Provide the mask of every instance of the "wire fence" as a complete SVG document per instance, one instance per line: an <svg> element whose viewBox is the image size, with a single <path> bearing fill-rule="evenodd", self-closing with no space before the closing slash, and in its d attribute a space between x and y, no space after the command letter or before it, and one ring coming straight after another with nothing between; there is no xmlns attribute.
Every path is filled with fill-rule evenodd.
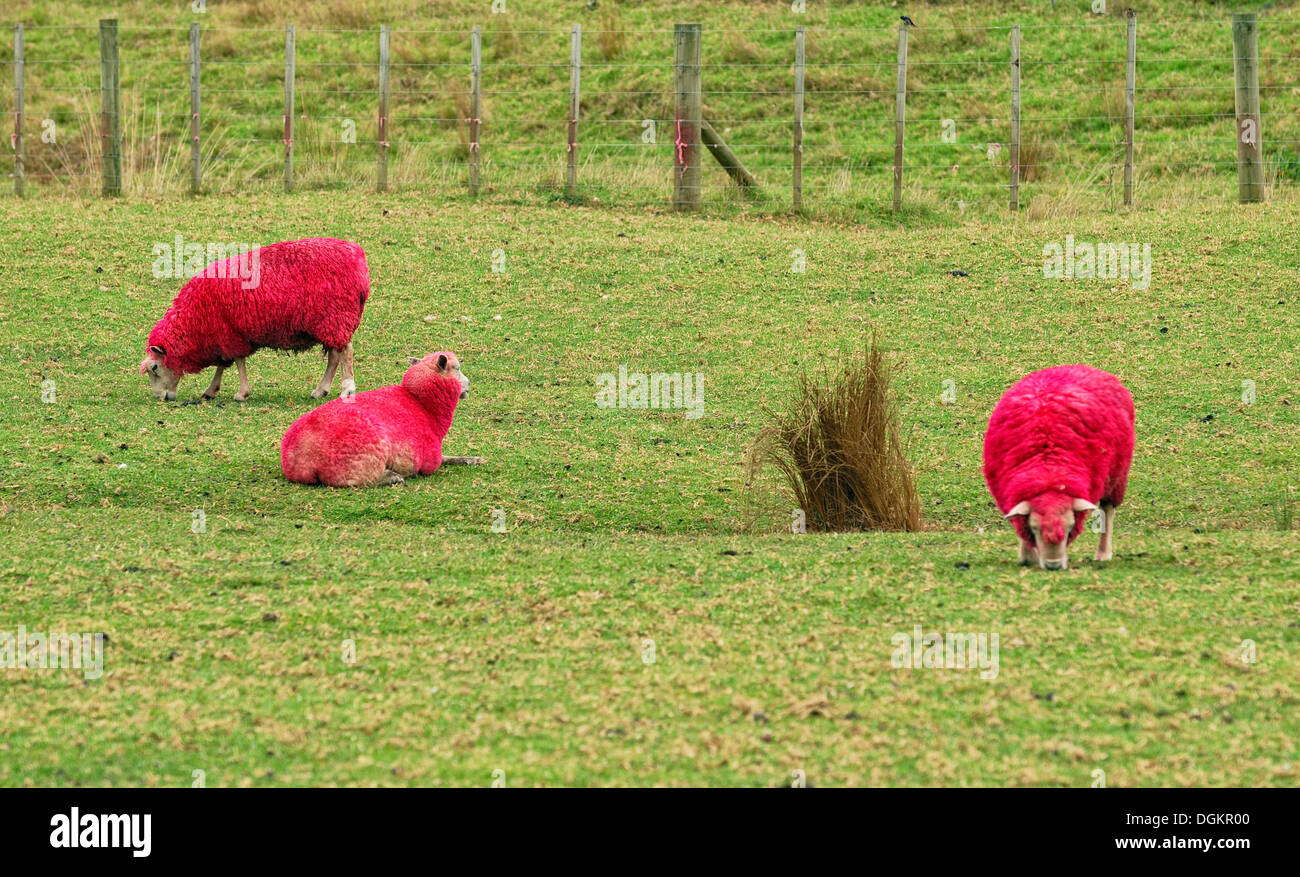
<svg viewBox="0 0 1300 877"><path fill-rule="evenodd" d="M102 35L98 26L25 26L1 72L16 88L0 91L0 108L16 122L0 169L30 190L90 194L103 189L110 122L120 129L121 190L130 193L184 193L192 187L196 132L200 189L213 194L254 189L404 189L514 201L566 199L635 205L668 206L681 179L679 64L672 30L514 30L506 26L482 28L476 77L472 30L390 30L388 56L380 58L380 29L296 31L289 73L285 29L203 27L199 33L199 114L194 114L190 29L127 26L120 29L120 102L116 114L105 113ZM1139 22L1132 111L1127 110L1127 22L1017 26L1018 84L1013 81L1011 26L920 28L908 32L900 133L898 28L804 28L804 62L796 71L796 29L705 29L700 68L700 113L758 184L745 188L705 155L699 185L702 203L790 209L800 191L806 209L889 209L899 179L906 204L955 211L1006 203L1015 189L1022 204L1123 203L1125 167L1131 163L1135 204L1162 198L1237 200L1239 107L1232 20L1221 21ZM1300 183L1300 19L1259 20L1258 86L1261 151L1269 190ZM795 147L795 99L802 98L801 148ZM292 81L292 113L287 112L286 89Z"/></svg>

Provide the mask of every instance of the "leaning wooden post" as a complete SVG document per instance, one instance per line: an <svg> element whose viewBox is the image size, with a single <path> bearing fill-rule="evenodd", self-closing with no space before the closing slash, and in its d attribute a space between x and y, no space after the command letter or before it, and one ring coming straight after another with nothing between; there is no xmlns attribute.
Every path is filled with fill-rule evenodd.
<svg viewBox="0 0 1300 877"><path fill-rule="evenodd" d="M285 98L283 139L284 143L284 186L286 192L291 192L293 185L293 166L294 150L293 143L295 64L295 25L290 23L286 25L285 58Z"/></svg>
<svg viewBox="0 0 1300 877"><path fill-rule="evenodd" d="M1020 29L1018 24L1012 26L1010 31L1011 49L1011 59L1010 63L1011 81L1010 153L1009 160L1009 208L1016 212L1019 208L1020 151L1020 115L1021 111L1020 80Z"/></svg>
<svg viewBox="0 0 1300 877"><path fill-rule="evenodd" d="M120 195L122 181L120 107L120 71L118 23L116 19L101 19L99 24L101 72L101 129L102 195L107 196Z"/></svg>
<svg viewBox="0 0 1300 877"><path fill-rule="evenodd" d="M470 116L467 120L469 128L469 186L471 194L477 195L479 190L480 137L481 87L481 26L474 25L471 32L471 73Z"/></svg>
<svg viewBox="0 0 1300 877"><path fill-rule="evenodd" d="M15 88L14 145L14 188L16 196L23 197L25 193L23 125L24 121L24 64L23 25L18 23L14 25L14 84Z"/></svg>
<svg viewBox="0 0 1300 877"><path fill-rule="evenodd" d="M578 159L577 144L578 121L580 108L581 48L581 26L575 23L572 27L571 42L571 72L569 118L568 123L566 193L571 197L576 196Z"/></svg>
<svg viewBox="0 0 1300 877"><path fill-rule="evenodd" d="M701 169L700 124L702 117L702 78L701 67L702 45L702 26L698 24L679 24L674 26L675 97L674 163L675 167L674 207L678 210L697 209L701 202Z"/></svg>
<svg viewBox="0 0 1300 877"><path fill-rule="evenodd" d="M795 36L794 101L794 138L792 154L792 205L795 212L802 212L802 168L805 71L805 28L801 26L796 29Z"/></svg>
<svg viewBox="0 0 1300 877"><path fill-rule="evenodd" d="M1258 43L1257 16L1253 13L1236 13L1233 17L1236 125L1238 156L1239 203L1250 203L1264 200L1264 168L1262 158L1262 133L1260 121Z"/></svg>
<svg viewBox="0 0 1300 877"><path fill-rule="evenodd" d="M201 129L200 120L201 104L200 81L200 24L194 21L190 27L190 83L191 117L190 131L191 137L191 194L197 194L201 187Z"/></svg>
<svg viewBox="0 0 1300 877"><path fill-rule="evenodd" d="M907 48L908 31L906 23L899 26L895 116L895 131L893 208L896 212L901 209L902 201L905 120L906 116Z"/></svg>
<svg viewBox="0 0 1300 877"><path fill-rule="evenodd" d="M388 155L389 148L388 133L388 113L390 82L389 78L390 56L390 25L381 25L379 39L378 123L377 146L377 191L383 192L387 190Z"/></svg>
<svg viewBox="0 0 1300 877"><path fill-rule="evenodd" d="M707 119L701 119L699 128L702 143L723 167L740 188L745 189L758 188L757 180L722 139Z"/></svg>
<svg viewBox="0 0 1300 877"><path fill-rule="evenodd" d="M1125 206L1132 206L1134 170L1135 100L1136 92L1136 12L1130 8L1127 12L1126 88L1125 162L1124 173L1124 189L1123 202Z"/></svg>

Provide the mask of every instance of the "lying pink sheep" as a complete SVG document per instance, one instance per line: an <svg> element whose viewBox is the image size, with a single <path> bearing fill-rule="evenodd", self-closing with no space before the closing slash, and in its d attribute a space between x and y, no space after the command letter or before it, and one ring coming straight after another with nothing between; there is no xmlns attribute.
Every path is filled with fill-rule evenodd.
<svg viewBox="0 0 1300 877"><path fill-rule="evenodd" d="M477 463L477 458L442 458L441 449L459 399L467 394L469 384L454 353L442 351L412 362L400 385L388 386L329 402L301 417L290 426L282 440L282 470L289 481L343 487L360 487L402 483L405 476L431 474L443 463Z"/></svg>
<svg viewBox="0 0 1300 877"><path fill-rule="evenodd" d="M1100 507L1105 524L1094 559L1104 561L1112 559L1114 514L1124 497L1135 441L1135 413L1131 395L1114 375L1086 365L1050 367L1027 375L1004 394L991 415L984 443L984 477L998 507L1013 524L1021 540L1020 563L1039 563L1044 569L1065 569L1068 565L1068 547L1081 531L1088 513Z"/></svg>
<svg viewBox="0 0 1300 877"><path fill-rule="evenodd" d="M203 396L210 399L219 391L224 370L233 364L238 368L239 388L234 400L245 401L251 393L244 359L259 348L301 351L322 344L327 360L325 372L311 396L316 399L329 393L338 365L342 364L341 395L355 393L351 337L359 325L370 288L365 253L358 244L333 239L319 238L273 244L211 264L184 285L171 306L149 335L147 356L140 366L155 396L166 401L175 401L179 378L216 365L216 371Z"/></svg>

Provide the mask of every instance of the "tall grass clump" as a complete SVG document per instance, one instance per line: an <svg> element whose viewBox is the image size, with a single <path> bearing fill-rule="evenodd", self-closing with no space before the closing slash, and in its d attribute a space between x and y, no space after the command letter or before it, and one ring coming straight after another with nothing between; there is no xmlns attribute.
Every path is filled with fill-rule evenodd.
<svg viewBox="0 0 1300 877"><path fill-rule="evenodd" d="M909 463L890 386L901 365L886 358L874 338L860 356L856 355L820 380L805 373L800 377L789 409L782 413L767 412L773 420L761 430L749 454L749 481L752 485L761 471L770 466L779 473L798 510L802 510L808 531L918 531L921 527L920 501L914 472Z"/></svg>

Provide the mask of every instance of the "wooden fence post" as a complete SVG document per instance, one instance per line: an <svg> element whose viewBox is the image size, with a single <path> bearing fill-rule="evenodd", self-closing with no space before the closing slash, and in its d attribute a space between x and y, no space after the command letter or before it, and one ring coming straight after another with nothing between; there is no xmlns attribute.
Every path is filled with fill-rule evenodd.
<svg viewBox="0 0 1300 877"><path fill-rule="evenodd" d="M899 28L895 117L895 130L893 200L893 208L896 212L901 209L902 201L905 120L906 116L907 49L907 24L901 24Z"/></svg>
<svg viewBox="0 0 1300 877"><path fill-rule="evenodd" d="M293 170L294 149L293 140L294 122L295 52L295 25L289 22L286 26L285 45L285 100L284 123L284 185L286 193L292 191L294 179Z"/></svg>
<svg viewBox="0 0 1300 877"><path fill-rule="evenodd" d="M567 159L566 192L571 198L576 196L578 158L577 143L578 120L580 108L581 46L581 26L575 23L572 27L571 42L571 67L570 100L567 145Z"/></svg>
<svg viewBox="0 0 1300 877"><path fill-rule="evenodd" d="M481 26L474 25L471 32L471 72L470 117L467 121L469 128L469 187L472 195L478 195L479 183L481 104Z"/></svg>
<svg viewBox="0 0 1300 877"><path fill-rule="evenodd" d="M701 202L701 169L700 124L702 117L702 26L698 24L678 24L674 28L675 111L674 154L675 171L674 206L677 210L697 209Z"/></svg>
<svg viewBox="0 0 1300 877"><path fill-rule="evenodd" d="M24 62L23 25L18 23L14 25L14 77L15 99L14 134L14 188L16 196L23 197L25 193L23 125L24 121Z"/></svg>
<svg viewBox="0 0 1300 877"><path fill-rule="evenodd" d="M101 74L101 136L102 192L104 196L120 195L122 180L120 108L120 75L118 23L116 19L101 19L99 23Z"/></svg>
<svg viewBox="0 0 1300 877"><path fill-rule="evenodd" d="M200 24L194 21L190 27L190 55L191 141L191 194L198 194L201 187L201 126L200 121L201 103L200 80Z"/></svg>
<svg viewBox="0 0 1300 877"><path fill-rule="evenodd" d="M1262 135L1260 113L1258 71L1258 37L1257 18L1254 13L1238 13L1233 15L1236 127L1238 158L1239 203L1250 203L1264 201L1264 167L1262 157Z"/></svg>
<svg viewBox="0 0 1300 877"><path fill-rule="evenodd" d="M801 26L796 29L795 38L794 101L794 120L792 160L792 205L795 212L802 212L802 165L805 76L805 28Z"/></svg>
<svg viewBox="0 0 1300 877"><path fill-rule="evenodd" d="M379 44L378 122L377 135L377 191L383 192L387 191L388 155L389 148L388 135L388 116L390 81L390 26L386 24L380 26Z"/></svg>
<svg viewBox="0 0 1300 877"><path fill-rule="evenodd" d="M1125 206L1132 206L1134 171L1135 102L1136 90L1136 12L1130 8L1127 12L1126 88L1125 166L1124 171L1124 191L1123 202Z"/></svg>
<svg viewBox="0 0 1300 877"><path fill-rule="evenodd" d="M701 140L703 144L742 190L758 188L757 180L722 139L708 121L702 118L699 126Z"/></svg>
<svg viewBox="0 0 1300 877"><path fill-rule="evenodd" d="M1020 83L1021 54L1020 45L1020 28L1017 23L1011 27L1010 35L1011 47L1011 90L1010 145L1009 168L1009 206L1011 211L1019 211L1020 151L1020 126L1021 106Z"/></svg>

